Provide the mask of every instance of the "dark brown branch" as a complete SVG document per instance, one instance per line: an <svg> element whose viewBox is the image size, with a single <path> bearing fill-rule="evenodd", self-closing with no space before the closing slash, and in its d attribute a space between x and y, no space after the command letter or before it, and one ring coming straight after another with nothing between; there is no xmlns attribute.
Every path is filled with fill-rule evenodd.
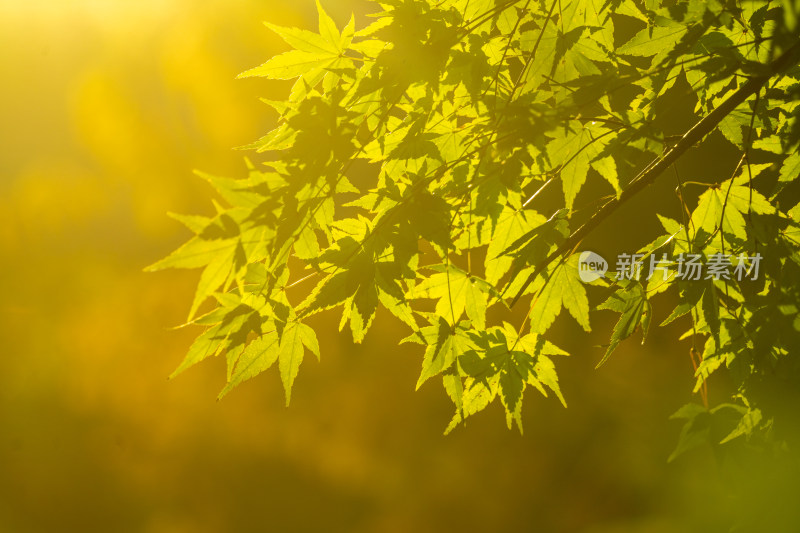
<svg viewBox="0 0 800 533"><path fill-rule="evenodd" d="M552 261L573 249L589 234L625 202L653 183L663 171L667 169L687 151L715 129L722 120L752 95L757 93L772 77L796 65L800 60L800 41L768 66L767 72L763 75L752 78L718 107L692 127L671 150L648 165L630 184L622 193L618 199L614 199L605 204L590 220L570 235L562 245L537 265L511 303L511 308L515 305L529 286Z"/></svg>

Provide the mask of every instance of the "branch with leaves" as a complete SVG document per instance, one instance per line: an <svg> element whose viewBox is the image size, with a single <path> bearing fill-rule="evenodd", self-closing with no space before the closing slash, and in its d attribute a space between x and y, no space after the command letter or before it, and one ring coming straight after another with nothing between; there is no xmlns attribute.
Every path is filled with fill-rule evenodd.
<svg viewBox="0 0 800 533"><path fill-rule="evenodd" d="M563 400L554 361L566 352L547 340L549 330L563 309L589 332L591 285L608 294L598 308L620 313L602 362L628 337L651 326L654 296L671 290L681 302L663 323L687 322L698 391L705 389L710 374L728 368L738 388L732 403L740 419L726 439L748 438L780 425L763 392L772 378L797 379L800 320L797 277L800 260L800 214L790 190L800 171L798 105L800 78L797 18L790 3L635 0L604 1L382 0L372 23L357 31L354 17L341 29L318 3L318 32L267 25L292 48L241 76L296 81L284 101L264 100L278 115L278 126L247 148L269 156L240 180L203 175L223 198L214 217L177 216L196 236L152 268L203 268L187 324L204 327L176 374L213 355L227 358L227 380L221 395L277 364L288 402L301 364L308 351L320 358L320 347L309 316L340 309L340 329L349 328L355 343L364 340L381 306L411 330L406 342L422 345L422 369L416 387L439 378L456 411L447 432L496 400L504 406L508 425L522 428L523 394L530 388ZM715 130L743 155L736 174L719 186L709 186L692 210L680 190L681 222L658 213L664 232L639 251L642 256L693 254L705 265L721 254L770 257L757 284L719 277L688 281L665 275L658 280L602 278L586 284L579 277L577 248L585 236ZM667 101L678 89L678 80L691 89L699 122L674 144ZM531 296L523 325L490 322L490 308L513 305ZM679 451L698 440L691 427L699 413L714 416L706 405L682 409L678 415L689 420ZM559 204L543 206L543 191L561 186ZM604 194L588 199L587 181L606 184ZM636 174L629 162L648 165Z"/></svg>
<svg viewBox="0 0 800 533"><path fill-rule="evenodd" d="M687 150L702 141L704 137L716 129L718 125L744 102L763 88L770 79L797 65L800 60L800 40L779 58L769 65L766 73L750 79L718 107L692 127L666 154L653 160L625 189L618 198L610 200L587 222L570 235L561 246L536 266L533 273L527 279L511 303L514 306L530 284L554 260L575 249L584 239L625 202L633 197L650 185L668 168L673 165Z"/></svg>

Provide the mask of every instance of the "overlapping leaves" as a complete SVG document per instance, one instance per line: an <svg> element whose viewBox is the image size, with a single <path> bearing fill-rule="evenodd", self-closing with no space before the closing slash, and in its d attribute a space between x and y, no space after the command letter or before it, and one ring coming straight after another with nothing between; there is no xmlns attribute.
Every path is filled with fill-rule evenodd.
<svg viewBox="0 0 800 533"><path fill-rule="evenodd" d="M586 197L592 181L610 198L619 198L648 158L661 156L673 141L664 129L664 104L677 79L684 78L695 92L698 113L709 112L765 68L768 60L792 47L786 9L775 5L692 0L602 1L383 0L374 22L357 31L354 18L340 28L318 3L318 32L266 24L292 48L241 75L296 82L284 101L266 101L280 115L277 126L249 147L268 155L263 168L240 180L206 177L225 202L213 218L177 216L196 236L153 268L203 268L188 321L205 327L178 371L217 354L228 358L228 380L222 394L277 364L288 400L306 350L321 356L309 316L335 309L355 342L363 341L382 306L412 330L407 340L425 347L418 386L439 377L457 409L450 428L497 400L504 406L509 424L522 427L522 396L528 386L561 396L552 356L564 353L543 338L563 310L589 331L591 290L578 277L578 255L566 253L547 262L598 203ZM699 254L775 252L763 290L712 279L693 285L663 279L660 284L602 282L612 293L601 307L620 314L603 361L640 327L646 333L652 314L651 296L675 287L681 302L667 322L690 315L693 337L708 337L697 377L701 384L723 362L742 376L742 390L747 389L758 346L761 309L778 302L784 322L796 319L794 287L776 282L798 263L798 219L772 205L800 171L796 93L800 78L797 67L726 115L719 130L744 155L738 176L709 187L684 222L661 218L668 232L647 249ZM531 296L522 327L493 325L495 308L504 308L519 290ZM786 357L796 339L785 335L785 344L766 351ZM771 154L769 163L751 163L750 150ZM544 200L553 189L561 191L559 201ZM742 435L759 424L742 422Z"/></svg>

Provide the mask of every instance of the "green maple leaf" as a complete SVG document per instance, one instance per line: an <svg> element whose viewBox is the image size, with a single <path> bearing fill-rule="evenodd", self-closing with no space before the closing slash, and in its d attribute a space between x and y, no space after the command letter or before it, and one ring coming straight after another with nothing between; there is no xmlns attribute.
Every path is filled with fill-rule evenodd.
<svg viewBox="0 0 800 533"><path fill-rule="evenodd" d="M309 350L319 358L320 354L318 342L313 329L303 323L293 323L285 329L281 338L278 353L278 358L281 378L285 392L287 407L290 403L292 388L304 356L305 349Z"/></svg>
<svg viewBox="0 0 800 533"><path fill-rule="evenodd" d="M620 313L620 317L613 331L610 344L605 354L596 367L598 368L604 364L619 344L630 336L641 324L643 328L643 342L647 332L647 328L652 311L651 306L647 299L645 291L641 284L637 282L629 282L614 293L602 304L597 308L611 310Z"/></svg>
<svg viewBox="0 0 800 533"><path fill-rule="evenodd" d="M514 209L507 206L499 216L493 239L489 243L485 263L486 280L490 283L497 284L500 280L509 270L513 263L513 257L504 254L512 244L546 221L545 217L530 210Z"/></svg>
<svg viewBox="0 0 800 533"><path fill-rule="evenodd" d="M217 355L224 351L237 349L245 344L248 336L251 332L260 330L261 321L258 313L248 305L235 303L229 307L223 306L195 321L200 325L212 325L195 340L181 364L171 375L170 380L193 366L209 357Z"/></svg>
<svg viewBox="0 0 800 533"><path fill-rule="evenodd" d="M665 24L664 26L656 26L643 29L617 50L620 55L649 57L661 54L673 48L687 32L686 26L662 18L658 21Z"/></svg>
<svg viewBox="0 0 800 533"><path fill-rule="evenodd" d="M535 297L529 317L533 333L543 333L552 325L562 308L566 308L573 317L586 331L590 331L589 314L589 303L585 288L579 278L578 273L578 254L574 254L570 259L559 264L555 267L544 282L544 286Z"/></svg>
<svg viewBox="0 0 800 533"><path fill-rule="evenodd" d="M800 177L800 152L796 152L796 153L789 155L784 161L781 167L780 174L780 182L790 182L796 180Z"/></svg>
<svg viewBox="0 0 800 533"><path fill-rule="evenodd" d="M479 329L484 329L489 295L495 292L493 287L487 282L451 265L435 265L428 267L438 272L416 285L409 294L408 298L426 298L437 299L436 314L446 319L450 324L457 324L465 312L468 318L474 322Z"/></svg>
<svg viewBox="0 0 800 533"><path fill-rule="evenodd" d="M249 344L239 357L234 370L225 387L219 394L218 399L220 399L226 395L235 387L248 380L253 378L269 369L275 362L278 359L280 342L276 331L273 331L263 335Z"/></svg>
<svg viewBox="0 0 800 533"><path fill-rule="evenodd" d="M218 256L223 255L231 254L238 244L238 240L234 238L229 239L211 240L206 240L199 237L194 237L185 244L173 252L167 257L146 268L146 271L152 272L169 268L175 268L190 269L204 267L210 264L216 260Z"/></svg>
<svg viewBox="0 0 800 533"><path fill-rule="evenodd" d="M607 144L611 130L595 124L590 123L585 125L577 121L572 121L562 129L557 130L558 136L548 144L548 153L552 161L562 162L559 172L567 208L571 210L573 206L575 198L585 182L590 168L593 168L612 185L618 195L621 191L616 166L612 157L603 154L603 147Z"/></svg>
<svg viewBox="0 0 800 533"><path fill-rule="evenodd" d="M434 325L421 328L418 332L400 342L414 342L426 345L421 374L416 385L417 390L427 380L450 369L454 364L459 356L467 351L472 345L467 333L468 329L460 325L453 327L443 317L438 317L438 321Z"/></svg>
<svg viewBox="0 0 800 533"><path fill-rule="evenodd" d="M343 57L345 51L352 41L354 22L352 18L350 23L341 34L337 29L335 23L326 13L319 2L317 2L319 17L319 34L296 28L287 28L268 23L264 24L295 49L279 55L262 64L239 75L240 78L257 76L273 79L291 79L301 76L311 76L323 69L331 70L348 63Z"/></svg>
<svg viewBox="0 0 800 533"><path fill-rule="evenodd" d="M700 196L697 207L691 215L691 224L697 231L701 229L708 235L713 235L719 229L723 235L742 241L747 239L745 216L749 213L770 214L774 212L774 208L762 194L743 183L747 178L747 174L743 174L738 178L726 181L719 185L709 189ZM759 170L769 166L764 164Z"/></svg>

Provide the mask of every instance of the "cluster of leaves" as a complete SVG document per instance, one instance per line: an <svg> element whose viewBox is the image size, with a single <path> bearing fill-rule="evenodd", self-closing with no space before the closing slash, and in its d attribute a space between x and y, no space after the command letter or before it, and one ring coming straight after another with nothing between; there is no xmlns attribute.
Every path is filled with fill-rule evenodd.
<svg viewBox="0 0 800 533"><path fill-rule="evenodd" d="M729 440L771 425L766 406L773 379L798 381L800 208L791 208L792 187L800 172L798 102L799 89L797 7L791 1L663 0L380 0L376 20L357 32L353 18L341 30L318 3L319 32L267 25L293 48L242 75L296 81L285 101L265 101L280 115L277 127L248 147L268 157L243 180L205 176L226 202L215 217L178 216L197 235L153 268L203 268L188 322L206 327L176 373L216 354L227 357L227 384L222 394L278 363L287 401L306 350L320 357L315 331L306 322L313 314L336 308L355 342L362 342L381 305L412 330L406 341L425 347L418 386L438 376L456 407L449 429L498 399L506 409L508 425L521 425L522 397L527 387L562 398L552 357L566 354L543 337L564 308L585 331L590 331L590 305L586 285L578 279L578 254L557 253L605 197L577 204L587 178L605 182L612 201L624 196L646 161L661 158L672 145L666 97L680 78L694 91L697 118L708 115L758 78L764 85L722 117L718 129L743 155L734 178L710 185L693 211L682 200L683 221L661 217L665 232L642 252L698 253L706 261L716 252L765 256L761 282L597 279L609 296L601 308L621 313L606 358L620 342L651 322L651 297L672 289L682 301L666 322L691 317L689 335L698 347L698 391L712 372L726 366L736 378L739 421ZM531 304L523 325L490 324L486 312L522 297ZM708 408L696 405L677 414L689 420L680 449L698 440L692 424ZM548 188L560 188L561 205L547 213L538 195ZM208 314L194 316L208 298L216 305ZM295 287L307 289L296 299L290 290ZM755 153L764 164L750 163Z"/></svg>

